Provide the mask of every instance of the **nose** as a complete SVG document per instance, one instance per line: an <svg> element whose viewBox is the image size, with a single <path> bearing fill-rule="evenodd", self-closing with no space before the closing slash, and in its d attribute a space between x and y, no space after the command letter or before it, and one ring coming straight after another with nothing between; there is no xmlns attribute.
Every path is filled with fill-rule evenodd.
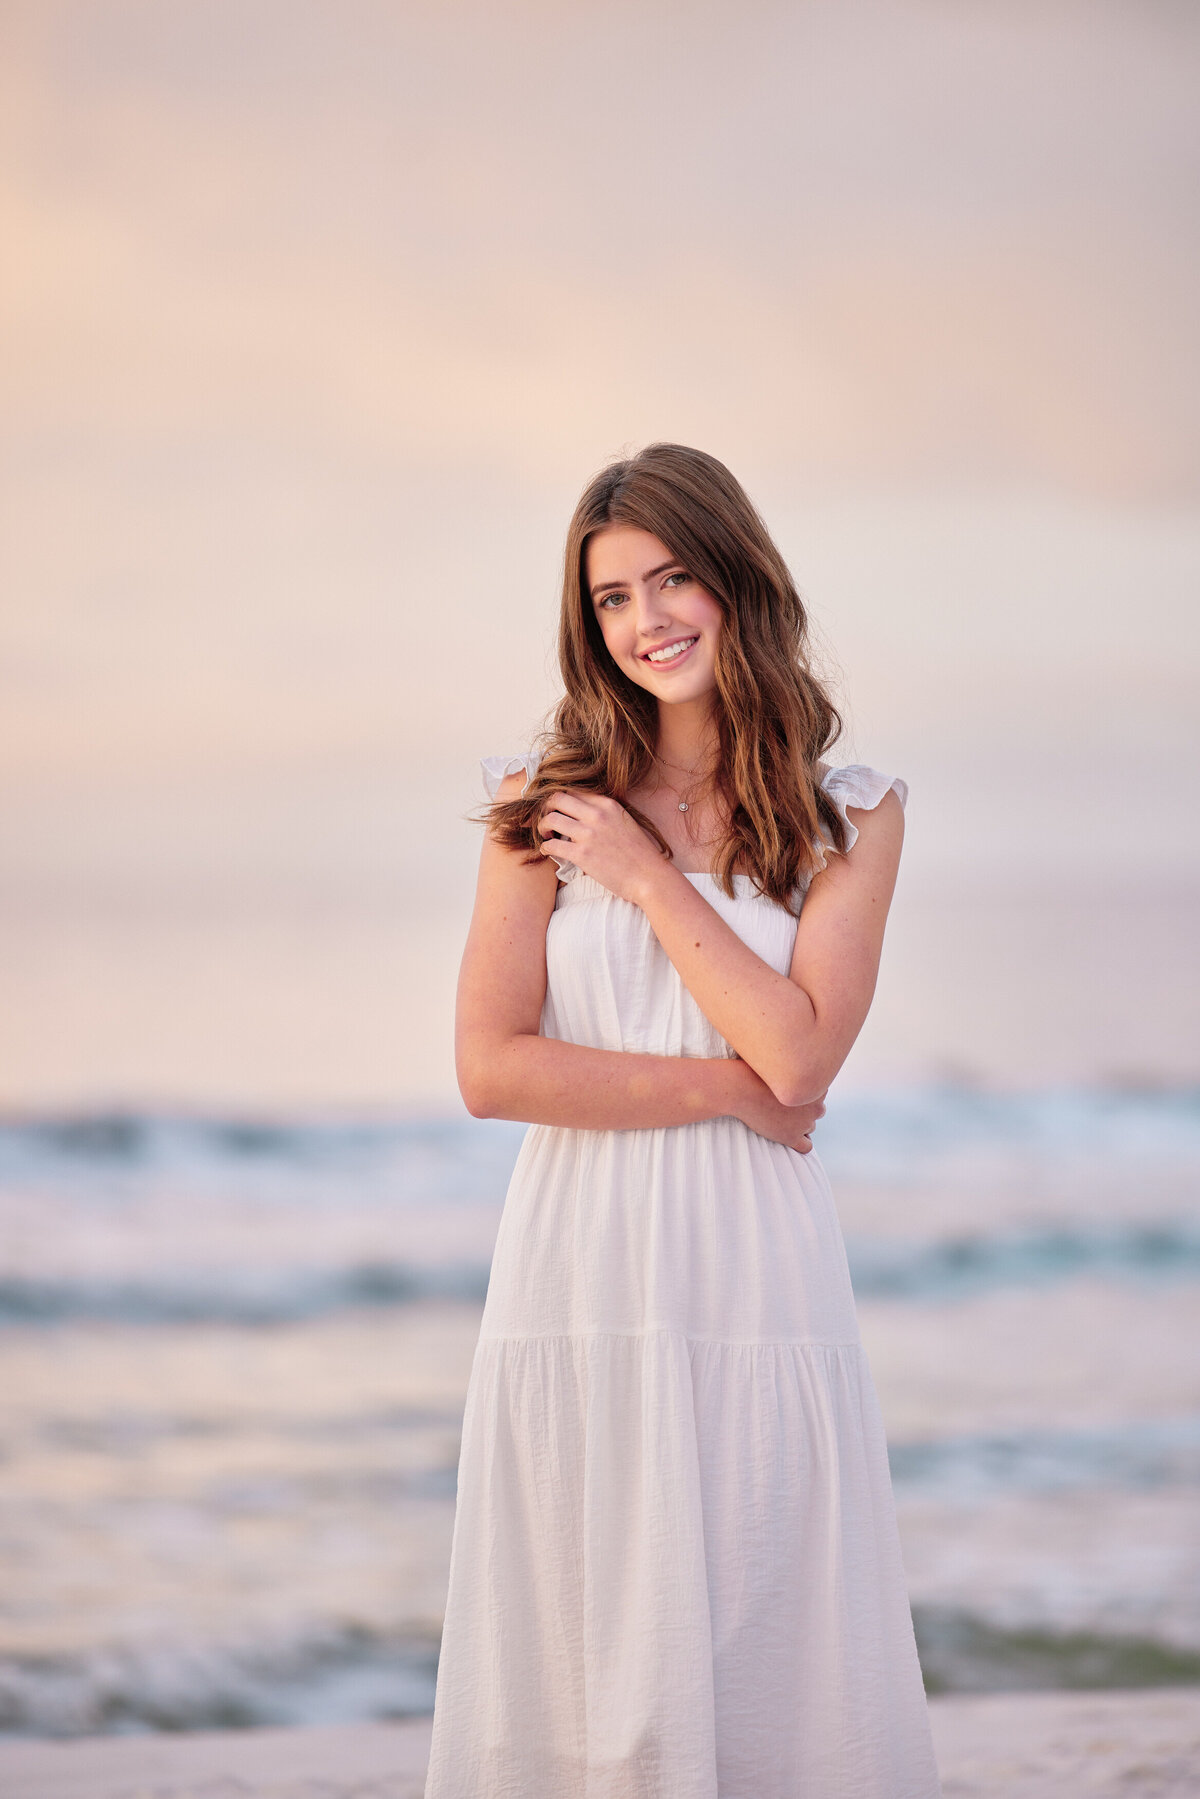
<svg viewBox="0 0 1200 1799"><path fill-rule="evenodd" d="M643 641L651 640L669 626L671 619L670 607L665 597L653 583L644 588L638 586L633 593L634 617L638 635Z"/></svg>

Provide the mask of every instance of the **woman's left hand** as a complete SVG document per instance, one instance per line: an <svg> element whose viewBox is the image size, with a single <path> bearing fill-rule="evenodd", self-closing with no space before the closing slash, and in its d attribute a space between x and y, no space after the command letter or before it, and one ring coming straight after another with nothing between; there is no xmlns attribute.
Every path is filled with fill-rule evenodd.
<svg viewBox="0 0 1200 1799"><path fill-rule="evenodd" d="M616 799L580 789L551 793L537 827L543 838L542 853L572 864L620 897L639 905L647 882L670 864L651 837Z"/></svg>

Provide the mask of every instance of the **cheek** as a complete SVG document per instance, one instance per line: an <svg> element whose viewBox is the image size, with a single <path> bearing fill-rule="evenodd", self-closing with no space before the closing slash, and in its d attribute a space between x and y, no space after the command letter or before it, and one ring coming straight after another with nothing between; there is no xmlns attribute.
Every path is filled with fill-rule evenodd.
<svg viewBox="0 0 1200 1799"><path fill-rule="evenodd" d="M704 629L715 646L720 636L724 621L724 615L719 604L705 594L697 610L696 623Z"/></svg>
<svg viewBox="0 0 1200 1799"><path fill-rule="evenodd" d="M629 657L632 650L632 632L623 613L611 614L599 613L598 617L602 636L606 647L612 657L618 660Z"/></svg>

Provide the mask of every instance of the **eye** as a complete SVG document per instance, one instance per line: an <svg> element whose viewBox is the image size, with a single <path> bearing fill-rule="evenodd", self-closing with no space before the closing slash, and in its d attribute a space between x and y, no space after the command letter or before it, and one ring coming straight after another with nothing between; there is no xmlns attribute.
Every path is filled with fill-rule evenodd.
<svg viewBox="0 0 1200 1799"><path fill-rule="evenodd" d="M621 593L609 593L601 598L597 605L597 610L607 608L611 602L623 603L628 596Z"/></svg>
<svg viewBox="0 0 1200 1799"><path fill-rule="evenodd" d="M665 578L664 585L669 586L673 584L685 584L690 580L690 576L686 573L682 571L672 573Z"/></svg>

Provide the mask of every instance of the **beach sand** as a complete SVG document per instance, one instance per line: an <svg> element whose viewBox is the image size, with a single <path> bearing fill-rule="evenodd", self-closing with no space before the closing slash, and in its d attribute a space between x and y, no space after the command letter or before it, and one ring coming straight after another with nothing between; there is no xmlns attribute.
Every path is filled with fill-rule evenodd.
<svg viewBox="0 0 1200 1799"><path fill-rule="evenodd" d="M17 1740L0 1744L0 1794L5 1799L420 1799L431 1723L425 1718L397 1724L95 1739L56 1743ZM1200 1689L1117 1693L1013 1693L935 1698L930 1708L946 1799L1160 1799L1182 1799L1200 1792Z"/></svg>

